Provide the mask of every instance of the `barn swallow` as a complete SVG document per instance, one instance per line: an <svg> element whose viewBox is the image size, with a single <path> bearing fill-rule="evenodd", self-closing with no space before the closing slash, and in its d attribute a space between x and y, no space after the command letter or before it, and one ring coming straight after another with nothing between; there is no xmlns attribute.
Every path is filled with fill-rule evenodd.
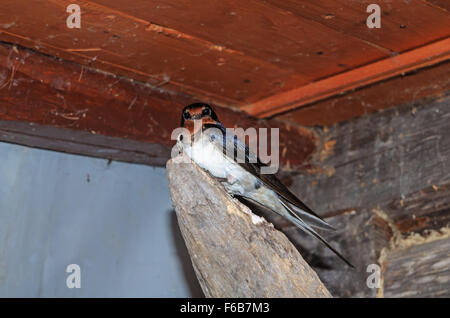
<svg viewBox="0 0 450 318"><path fill-rule="evenodd" d="M312 227L328 230L336 230L315 213L299 199L285 186L280 181L274 174L262 174L261 169L265 164L238 138L223 126L211 106L203 103L196 103L185 107L182 111L181 120L181 126L189 131L188 135L180 134L177 142L185 154L200 167L222 183L229 194L243 202L264 209L282 216L302 230L321 241L349 266L354 267L321 236ZM245 158L238 160L237 154L244 154Z"/></svg>

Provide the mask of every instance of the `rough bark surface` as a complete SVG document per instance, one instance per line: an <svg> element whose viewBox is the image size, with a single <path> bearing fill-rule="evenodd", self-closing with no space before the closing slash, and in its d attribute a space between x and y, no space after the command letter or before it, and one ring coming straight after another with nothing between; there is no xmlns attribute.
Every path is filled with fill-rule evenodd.
<svg viewBox="0 0 450 318"><path fill-rule="evenodd" d="M191 162L186 163L187 157L179 156L167 162L167 173L172 200L175 208L180 228L191 258L197 277L204 292L207 297L332 297L327 289L295 248L284 235L263 219L253 214L248 208L229 196L218 182Z"/></svg>

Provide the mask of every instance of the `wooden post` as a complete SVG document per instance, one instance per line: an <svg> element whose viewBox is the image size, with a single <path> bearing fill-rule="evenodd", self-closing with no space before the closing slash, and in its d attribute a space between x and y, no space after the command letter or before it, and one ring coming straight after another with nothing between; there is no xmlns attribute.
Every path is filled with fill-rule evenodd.
<svg viewBox="0 0 450 318"><path fill-rule="evenodd" d="M207 297L331 297L330 293L295 248L284 235L263 219L253 214L248 208L229 196L220 184L192 162L186 163L186 157L182 155L167 162L167 175L172 199L177 215L179 225L191 258L194 269L203 291Z"/></svg>

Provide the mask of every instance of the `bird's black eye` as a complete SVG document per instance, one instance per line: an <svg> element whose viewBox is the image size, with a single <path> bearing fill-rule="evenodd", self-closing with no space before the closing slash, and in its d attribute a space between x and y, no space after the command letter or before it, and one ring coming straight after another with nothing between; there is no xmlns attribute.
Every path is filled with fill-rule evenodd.
<svg viewBox="0 0 450 318"><path fill-rule="evenodd" d="M186 111L183 113L183 114L184 119L190 119L191 117L190 113Z"/></svg>
<svg viewBox="0 0 450 318"><path fill-rule="evenodd" d="M210 110L209 108L204 108L202 111L202 116L209 116L211 115Z"/></svg>

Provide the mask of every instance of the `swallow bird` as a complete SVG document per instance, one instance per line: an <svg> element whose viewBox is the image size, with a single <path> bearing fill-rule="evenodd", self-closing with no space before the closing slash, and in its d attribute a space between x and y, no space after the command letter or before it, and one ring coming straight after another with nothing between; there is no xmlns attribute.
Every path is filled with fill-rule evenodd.
<svg viewBox="0 0 450 318"><path fill-rule="evenodd" d="M199 166L220 181L230 195L250 204L282 216L302 230L321 241L347 264L354 267L320 235L313 228L329 230L335 229L315 213L299 199L285 186L280 181L274 174L261 174L261 168L266 166L236 135L231 133L222 125L213 109L209 105L202 103L196 103L185 107L182 112L181 119L181 126L190 132L185 135L181 133L178 137L178 143L185 154ZM237 160L237 154L244 154L244 160Z"/></svg>

